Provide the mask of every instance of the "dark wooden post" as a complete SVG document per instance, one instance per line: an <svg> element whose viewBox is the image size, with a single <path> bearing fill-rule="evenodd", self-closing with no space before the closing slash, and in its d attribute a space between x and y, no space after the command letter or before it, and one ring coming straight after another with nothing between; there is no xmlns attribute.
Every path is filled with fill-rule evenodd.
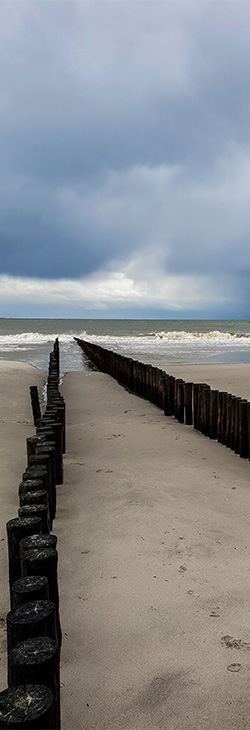
<svg viewBox="0 0 250 730"><path fill-rule="evenodd" d="M150 364L146 364L146 397L150 402L151 400L152 382L152 369Z"/></svg>
<svg viewBox="0 0 250 730"><path fill-rule="evenodd" d="M22 552L21 559L22 575L44 575L48 578L49 586L49 596L51 601L55 604L56 610L57 633L58 637L59 647L61 644L61 639L62 635L61 631L59 613L59 602L58 587L57 572L58 554L56 550L51 548L42 548L38 549L33 549Z"/></svg>
<svg viewBox="0 0 250 730"><path fill-rule="evenodd" d="M241 399L239 403L239 453L241 458L248 458L249 454L248 443L248 403L246 399Z"/></svg>
<svg viewBox="0 0 250 730"><path fill-rule="evenodd" d="M20 498L20 507L24 506L28 504L42 504L46 505L47 508L48 506L48 495L46 491L47 490L35 490L31 491L25 491L21 494L20 495L19 500Z"/></svg>
<svg viewBox="0 0 250 730"><path fill-rule="evenodd" d="M203 387L203 432L205 436L209 437L210 427L210 387Z"/></svg>
<svg viewBox="0 0 250 730"><path fill-rule="evenodd" d="M212 439L217 439L218 427L218 397L219 391L217 390L210 390L210 415L209 438Z"/></svg>
<svg viewBox="0 0 250 730"><path fill-rule="evenodd" d="M42 530L43 533L47 533L50 531L49 522L48 510L48 506L44 504L26 504L18 509L18 515L20 518L25 517L32 516L41 518Z"/></svg>
<svg viewBox="0 0 250 730"><path fill-rule="evenodd" d="M29 437L26 439L27 449L27 457L28 459L30 455L35 453L38 442L42 443L43 442L46 440L44 435L36 435L34 436Z"/></svg>
<svg viewBox="0 0 250 730"><path fill-rule="evenodd" d="M193 421L192 414L192 399L193 383L191 382L185 382L184 385L184 423L187 425L192 425Z"/></svg>
<svg viewBox="0 0 250 730"><path fill-rule="evenodd" d="M41 413L39 399L37 386L30 386L30 393L33 416L34 422L35 427L37 425L37 421L41 418Z"/></svg>
<svg viewBox="0 0 250 730"><path fill-rule="evenodd" d="M226 438L225 445L229 448L230 448L231 438L231 427L232 399L232 395L228 393L226 399Z"/></svg>
<svg viewBox="0 0 250 730"><path fill-rule="evenodd" d="M223 391L222 396L222 403L221 424L221 444L226 445L227 424L226 422L227 412L227 401L228 393Z"/></svg>
<svg viewBox="0 0 250 730"><path fill-rule="evenodd" d="M240 397L236 397L235 402L235 419L234 438L234 450L236 454L239 454L239 445L240 441L239 436L239 404L241 399Z"/></svg>
<svg viewBox="0 0 250 730"><path fill-rule="evenodd" d="M51 478L51 511L52 521L55 517L56 513L56 451L54 446L52 444L55 442L51 442L51 447L47 441L46 444L37 446L36 452L39 456L47 454L50 456Z"/></svg>
<svg viewBox="0 0 250 730"><path fill-rule="evenodd" d="M31 480L22 481L19 486L19 498L24 492L39 491L47 491L45 490L44 489L44 483L42 480L34 479L35 480L29 479Z"/></svg>
<svg viewBox="0 0 250 730"><path fill-rule="evenodd" d="M51 533L49 534L32 535L22 539L19 544L20 554L27 550L36 549L51 548L56 549L57 541L57 536Z"/></svg>
<svg viewBox="0 0 250 730"><path fill-rule="evenodd" d="M233 394L231 397L231 417L230 436L230 443L229 445L231 450L234 450L234 446L235 428L235 404L236 398Z"/></svg>
<svg viewBox="0 0 250 730"><path fill-rule="evenodd" d="M166 373L165 377L163 381L163 409L165 417L170 415L170 408L169 389L169 382L168 384L169 379L169 375Z"/></svg>
<svg viewBox="0 0 250 730"><path fill-rule="evenodd" d="M199 385L198 383L194 383L193 388L193 425L194 429L198 429L198 405L199 389Z"/></svg>
<svg viewBox="0 0 250 730"><path fill-rule="evenodd" d="M42 425L37 427L37 433L47 433L48 426L52 430L54 438L56 450L56 484L63 484L63 464L62 457L63 435L62 424L50 419L46 422L42 421Z"/></svg>
<svg viewBox="0 0 250 730"><path fill-rule="evenodd" d="M48 475L46 467L41 465L36 465L38 466L33 466L27 467L25 471L22 476L22 480L24 481L38 479L43 481L43 488L49 491L49 488Z"/></svg>
<svg viewBox="0 0 250 730"><path fill-rule="evenodd" d="M222 439L223 439L224 416L224 398L225 392L223 392L219 391L218 398L218 429L217 436L218 442L223 443Z"/></svg>
<svg viewBox="0 0 250 730"><path fill-rule="evenodd" d="M6 525L7 531L8 545L9 569L10 602L12 607L12 584L21 577L21 569L19 545L20 540L28 535L41 533L41 518L35 516L30 517L17 518L9 520Z"/></svg>
<svg viewBox="0 0 250 730"><path fill-rule="evenodd" d="M14 609L25 603L32 601L43 600L49 600L49 587L47 578L44 576L28 576L19 579L13 583L12 588L12 601Z"/></svg>
<svg viewBox="0 0 250 730"><path fill-rule="evenodd" d="M182 423L184 422L184 381L181 379L176 379L175 383L176 385L176 397L175 412L175 416L178 421Z"/></svg>
<svg viewBox="0 0 250 730"><path fill-rule="evenodd" d="M47 686L28 684L6 689L0 692L0 726L1 730L9 729L7 730L53 730L54 726L54 704L53 695L51 691Z"/></svg>
<svg viewBox="0 0 250 730"><path fill-rule="evenodd" d="M60 690L59 667L59 648L56 641L47 637L35 637L19 643L10 653L9 658L9 668L8 683L10 688L21 684L34 684L47 686L52 692L54 700L54 720L53 729L60 730Z"/></svg>
<svg viewBox="0 0 250 730"><path fill-rule="evenodd" d="M26 603L11 611L7 615L7 636L8 654L20 642L36 636L47 636L57 640L55 604L49 600L38 600Z"/></svg>

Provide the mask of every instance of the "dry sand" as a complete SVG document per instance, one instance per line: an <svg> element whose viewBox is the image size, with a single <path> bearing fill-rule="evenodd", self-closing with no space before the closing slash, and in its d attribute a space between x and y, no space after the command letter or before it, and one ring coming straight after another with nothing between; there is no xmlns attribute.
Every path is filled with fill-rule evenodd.
<svg viewBox="0 0 250 730"><path fill-rule="evenodd" d="M156 407L128 393L108 376L97 372L67 373L62 389L67 405L67 447L64 484L58 488L58 509L54 529L58 536L61 614L63 641L61 665L63 730L242 730L250 724L250 604L249 595L250 565L250 464L219 444L163 415ZM29 408L20 402L23 389L34 382L33 373L42 379L44 375L20 365L19 380L9 377L3 386L4 369L0 367L0 386L7 403L5 415L8 425L1 424L1 490L4 507L1 522L17 514L17 486L25 461L25 436L33 433ZM217 366L175 367L171 372L188 380L201 381L249 398L250 366ZM16 406L10 416L7 393L16 398ZM1 581L6 586L6 559L1 562ZM2 554L7 549L5 541L0 543ZM22 425L16 425L17 408ZM1 536L5 538L5 527L2 523ZM15 438L15 461L12 455Z"/></svg>

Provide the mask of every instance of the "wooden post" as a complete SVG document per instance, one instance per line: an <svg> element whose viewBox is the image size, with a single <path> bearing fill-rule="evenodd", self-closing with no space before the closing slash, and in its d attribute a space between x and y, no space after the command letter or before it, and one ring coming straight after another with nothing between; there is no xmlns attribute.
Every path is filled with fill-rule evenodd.
<svg viewBox="0 0 250 730"><path fill-rule="evenodd" d="M10 688L22 684L26 685L32 682L37 685L43 685L48 687L52 691L54 702L54 720L53 729L60 730L60 690L59 667L59 648L56 641L47 637L34 637L20 643L10 652L9 659L9 666L8 683Z"/></svg>
<svg viewBox="0 0 250 730"><path fill-rule="evenodd" d="M226 441L227 425L226 421L227 411L227 401L228 393L223 391L222 396L222 403L221 424L221 443L226 446Z"/></svg>
<svg viewBox="0 0 250 730"><path fill-rule="evenodd" d="M146 397L151 403L151 399L152 395L151 396L152 390L152 368L150 364L146 364Z"/></svg>
<svg viewBox="0 0 250 730"><path fill-rule="evenodd" d="M181 379L176 379L175 384L176 382L176 399L175 412L175 416L178 421L182 423L184 422L184 381Z"/></svg>
<svg viewBox="0 0 250 730"><path fill-rule="evenodd" d="M62 455L63 437L62 424L55 421L49 420L49 422L43 426L39 426L37 429L37 433L47 433L48 424L53 433L56 451L56 484L63 484L63 464Z"/></svg>
<svg viewBox="0 0 250 730"><path fill-rule="evenodd" d="M35 427L37 425L37 421L41 418L41 413L39 399L37 386L30 386L30 393L33 416L34 422Z"/></svg>
<svg viewBox="0 0 250 730"><path fill-rule="evenodd" d="M56 610L57 633L58 637L59 646L61 646L61 639L62 635L61 631L59 613L59 602L58 587L57 572L58 554L56 550L51 548L42 548L38 549L33 549L22 552L21 560L22 574L24 575L44 575L48 578L49 586L49 596L51 601L55 604Z"/></svg>
<svg viewBox="0 0 250 730"><path fill-rule="evenodd" d="M239 449L240 449L239 445L240 441L239 436L239 404L241 399L240 397L236 397L235 402L235 419L234 438L234 450L236 454L239 454Z"/></svg>
<svg viewBox="0 0 250 730"><path fill-rule="evenodd" d="M7 615L7 638L8 654L20 642L36 636L47 636L57 640L56 621L56 613L54 603L49 600L39 600L26 603L11 611Z"/></svg>
<svg viewBox="0 0 250 730"><path fill-rule="evenodd" d="M209 437L210 429L210 387L204 387L203 390L203 404L204 424L204 435L208 437Z"/></svg>
<svg viewBox="0 0 250 730"><path fill-rule="evenodd" d="M43 600L49 600L49 587L47 578L44 576L28 576L19 579L13 583L12 588L12 601L14 609L25 603L32 601Z"/></svg>
<svg viewBox="0 0 250 730"><path fill-rule="evenodd" d="M209 438L211 439L217 439L218 427L218 390L210 390L210 415Z"/></svg>
<svg viewBox="0 0 250 730"><path fill-rule="evenodd" d="M48 475L46 467L41 465L36 465L38 466L33 466L27 467L25 471L22 476L22 480L24 481L38 479L43 481L43 488L47 490L48 491L49 490Z"/></svg>
<svg viewBox="0 0 250 730"><path fill-rule="evenodd" d="M239 453L241 458L248 458L249 454L248 443L248 403L246 399L241 399L239 403Z"/></svg>
<svg viewBox="0 0 250 730"><path fill-rule="evenodd" d="M236 396L232 395L231 398L231 418L230 437L230 449L233 450L234 450L234 446L235 428L235 406Z"/></svg>
<svg viewBox="0 0 250 730"><path fill-rule="evenodd" d="M194 429L198 429L198 400L199 388L199 384L195 383L193 385L193 427Z"/></svg>
<svg viewBox="0 0 250 730"><path fill-rule="evenodd" d="M19 544L20 554L27 550L36 549L51 548L56 549L57 541L57 536L51 533L49 534L32 535L22 539Z"/></svg>
<svg viewBox="0 0 250 730"><path fill-rule="evenodd" d="M47 484L46 488L48 492L49 512L51 524L53 519L53 511L52 488L52 479L51 460L50 455L47 453L44 454L34 454L29 457L29 467L27 468L32 468L32 466L42 466L46 468L47 472Z"/></svg>
<svg viewBox="0 0 250 730"><path fill-rule="evenodd" d="M34 490L32 491L24 491L19 497L20 505L21 507L30 504L42 504L46 505L47 508L48 506L48 495L46 491L47 490Z"/></svg>
<svg viewBox="0 0 250 730"><path fill-rule="evenodd" d="M0 692L0 726L1 730L9 729L7 730L53 730L54 726L54 704L53 695L51 691L47 686L28 684L6 689Z"/></svg>
<svg viewBox="0 0 250 730"><path fill-rule="evenodd" d="M38 517L41 519L42 529L42 533L48 533L50 530L49 523L48 506L44 504L26 504L18 509L18 514L19 518L31 516Z"/></svg>
<svg viewBox="0 0 250 730"><path fill-rule="evenodd" d="M184 423L187 425L192 425L193 421L192 412L192 399L193 383L191 382L185 382L184 385Z"/></svg>
<svg viewBox="0 0 250 730"><path fill-rule="evenodd" d="M42 443L42 442L46 440L44 435L36 435L34 436L29 437L26 439L27 449L27 457L28 459L30 455L35 453L38 442Z"/></svg>
<svg viewBox="0 0 250 730"><path fill-rule="evenodd" d="M232 404L232 395L228 393L226 399L226 436L225 445L229 448L230 448L231 438L231 424Z"/></svg>
<svg viewBox="0 0 250 730"><path fill-rule="evenodd" d="M17 518L9 520L6 525L7 530L8 546L9 568L10 603L12 608L12 584L21 577L21 567L19 547L19 543L22 538L28 535L41 533L41 519L37 516L31 516L33 517Z"/></svg>
<svg viewBox="0 0 250 730"><path fill-rule="evenodd" d="M223 392L219 391L218 398L218 427L217 436L218 442L223 443L223 438L224 418L224 398L225 392Z"/></svg>
<svg viewBox="0 0 250 730"><path fill-rule="evenodd" d="M163 409L165 417L170 415L170 408L168 380L169 380L169 375L166 373L165 377L163 381Z"/></svg>
<svg viewBox="0 0 250 730"><path fill-rule="evenodd" d="M37 490L46 491L44 488L44 483L42 480L34 479L35 480L29 479L31 480L22 481L19 486L19 498L24 492L39 491Z"/></svg>

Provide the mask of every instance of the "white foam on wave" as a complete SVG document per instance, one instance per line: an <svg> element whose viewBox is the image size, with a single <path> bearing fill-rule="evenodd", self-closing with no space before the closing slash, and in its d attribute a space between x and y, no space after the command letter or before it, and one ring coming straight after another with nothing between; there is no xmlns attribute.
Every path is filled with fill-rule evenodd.
<svg viewBox="0 0 250 730"><path fill-rule="evenodd" d="M86 340L107 347L113 347L120 350L136 349L136 351L143 349L151 352L152 348L160 350L168 348L170 344L175 347L189 345L193 347L201 347L201 342L204 347L215 347L232 345L236 347L244 346L249 347L250 343L250 334L235 333L223 332L215 330L206 333L202 332L171 331L163 332L153 332L146 335L132 336L88 335L84 336Z"/></svg>
<svg viewBox="0 0 250 730"><path fill-rule="evenodd" d="M60 342L65 343L73 342L72 341L74 333L64 333L59 335L55 333L51 334L43 334L36 332L25 332L20 334L2 335L0 337L0 349L3 350L6 348L16 349L16 348L21 346L45 344L49 343L53 343L58 336ZM82 340L86 335L85 331L78 335Z"/></svg>

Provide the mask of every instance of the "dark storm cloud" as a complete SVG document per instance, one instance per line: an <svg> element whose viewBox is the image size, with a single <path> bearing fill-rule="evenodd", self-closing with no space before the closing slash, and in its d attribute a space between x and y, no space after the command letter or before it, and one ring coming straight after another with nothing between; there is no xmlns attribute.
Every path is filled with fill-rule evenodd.
<svg viewBox="0 0 250 730"><path fill-rule="evenodd" d="M1 233L1 270L2 274L48 278L78 278L107 268L128 271L131 262L134 280L141 275L132 265L136 255L144 255L150 281L150 251L155 250L164 274L208 274L215 278L221 269L230 277L232 296L237 297L242 287L248 297L249 249L250 136L249 115L250 98L249 61L250 5L244 2L157 2L114 1L98 2L58 2L15 0L1 3L3 20L0 36L0 124L1 146L0 201Z"/></svg>

